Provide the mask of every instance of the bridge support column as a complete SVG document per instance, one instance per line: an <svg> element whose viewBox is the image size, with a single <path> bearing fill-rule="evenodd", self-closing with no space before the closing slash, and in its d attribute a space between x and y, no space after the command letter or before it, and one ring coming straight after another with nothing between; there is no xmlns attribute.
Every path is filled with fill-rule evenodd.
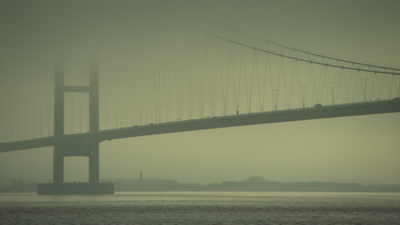
<svg viewBox="0 0 400 225"><path fill-rule="evenodd" d="M59 138L54 145L53 168L53 184L64 183L64 157L69 156L84 156L89 157L89 183L94 184L98 184L100 179L99 170L99 142L95 141L90 141L89 143L85 140L67 139L64 135L64 92L89 92L89 132L99 132L99 92L98 69L98 64L96 59L91 60L90 67L89 82L89 86L84 87L80 86L64 86L64 66L61 58L56 60L55 75L54 120L54 137Z"/></svg>
<svg viewBox="0 0 400 225"><path fill-rule="evenodd" d="M99 143L90 143L89 163L89 183L99 183L100 178L99 173Z"/></svg>
<svg viewBox="0 0 400 225"><path fill-rule="evenodd" d="M64 183L64 158L63 149L61 145L57 145L57 143L54 147L53 160L53 183Z"/></svg>
<svg viewBox="0 0 400 225"><path fill-rule="evenodd" d="M89 132L99 132L99 90L98 71L98 67L97 60L92 59L90 65L90 70L89 83L90 87L89 96ZM89 145L90 150L89 155L89 183L99 183L100 178L99 173L99 142L91 142Z"/></svg>
<svg viewBox="0 0 400 225"><path fill-rule="evenodd" d="M64 134L64 68L63 63L61 57L56 60L55 72L54 99L54 137L62 137ZM58 141L54 143L53 158L53 184L60 183L64 183L64 151L63 144Z"/></svg>

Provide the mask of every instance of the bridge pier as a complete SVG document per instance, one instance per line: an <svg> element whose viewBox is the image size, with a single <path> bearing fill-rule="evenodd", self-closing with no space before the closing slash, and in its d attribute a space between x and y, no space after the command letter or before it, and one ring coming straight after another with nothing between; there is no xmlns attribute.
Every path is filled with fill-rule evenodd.
<svg viewBox="0 0 400 225"><path fill-rule="evenodd" d="M73 139L68 139L67 141L63 142L56 143L54 146L53 165L53 183L64 183L64 158L72 156L81 156L89 158L89 182L94 184L99 183L100 178L99 169L99 143L97 142L86 143L79 140Z"/></svg>
<svg viewBox="0 0 400 225"><path fill-rule="evenodd" d="M89 91L89 132L99 132L99 90L98 71L98 67L97 60L93 60L90 62ZM100 178L99 173L99 142L92 142L88 144L89 150L89 183L99 183Z"/></svg>
<svg viewBox="0 0 400 225"><path fill-rule="evenodd" d="M64 157L62 145L56 144L54 145L53 162L53 183L64 183Z"/></svg>
<svg viewBox="0 0 400 225"><path fill-rule="evenodd" d="M89 183L99 183L100 178L99 173L99 143L92 143L88 145L90 145L89 160Z"/></svg>
<svg viewBox="0 0 400 225"><path fill-rule="evenodd" d="M64 134L64 67L62 61L59 57L56 62L55 69L55 75L54 98L54 137L61 138ZM64 150L63 152L64 147L60 141L55 141L53 151L53 184L60 183L64 183Z"/></svg>

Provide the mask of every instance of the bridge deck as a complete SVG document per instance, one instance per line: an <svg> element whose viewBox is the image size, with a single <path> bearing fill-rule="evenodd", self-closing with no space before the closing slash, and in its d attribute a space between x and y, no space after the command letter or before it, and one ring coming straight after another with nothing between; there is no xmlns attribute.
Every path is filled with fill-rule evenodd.
<svg viewBox="0 0 400 225"><path fill-rule="evenodd" d="M325 106L318 108L307 108L287 110L245 114L181 121L130 127L126 128L113 129L96 132L75 134L71 135L65 135L61 138L67 141L69 140L92 141L97 141L101 142L107 140L170 133L220 128L239 126L274 123L307 120L329 118L366 115L386 113L400 112L400 101L381 101L339 105L329 106ZM0 143L0 152L4 152L43 147L53 146L58 139L54 137L43 138L3 143Z"/></svg>

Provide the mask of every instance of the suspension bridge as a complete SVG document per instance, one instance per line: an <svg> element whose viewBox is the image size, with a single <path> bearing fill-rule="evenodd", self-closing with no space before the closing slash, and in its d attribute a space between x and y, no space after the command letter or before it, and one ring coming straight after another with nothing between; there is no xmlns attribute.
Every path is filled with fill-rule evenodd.
<svg viewBox="0 0 400 225"><path fill-rule="evenodd" d="M33 74L24 78L10 78L1 84L0 107L0 152L54 146L53 183L64 183L64 156L89 156L89 183L99 183L99 145L102 141L150 135L270 123L400 112L400 69L395 67L357 61L315 53L275 43L241 33L234 38L197 29L191 29L181 33L178 38L167 38L163 43L149 44L143 48L142 43L137 43L134 52L128 53L128 58L113 57L99 54L95 60L76 63L70 59L56 60L55 70L48 67L39 74Z"/></svg>

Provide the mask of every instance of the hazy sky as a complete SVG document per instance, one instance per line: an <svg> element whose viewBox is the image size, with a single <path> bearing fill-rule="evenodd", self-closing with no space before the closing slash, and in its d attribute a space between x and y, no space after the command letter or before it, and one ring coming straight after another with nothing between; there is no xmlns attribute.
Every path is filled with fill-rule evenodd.
<svg viewBox="0 0 400 225"><path fill-rule="evenodd" d="M131 55L133 42L141 43L144 39L149 45L180 35L176 24L186 23L205 29L216 30L220 27L227 26L261 38L306 50L351 59L400 67L400 17L399 13L400 5L399 1L279 1L0 1L0 81L3 85L22 78L32 77L45 71L52 71L54 54L62 51L71 62L85 54L96 51L103 55L120 55L119 60L124 60L123 56ZM100 177L137 178L142 170L145 178L175 179L181 182L209 183L225 180L241 180L250 176L263 176L266 180L281 181L315 181L358 182L364 184L378 184L383 183L400 184L400 148L399 128L400 124L400 113L283 123L150 136L105 142L100 145ZM48 181L52 176L52 148L0 153L0 180L9 180L12 176L21 177L26 181ZM88 180L88 159L83 157L67 157L65 161L65 181ZM9 107L3 102L0 107Z"/></svg>

